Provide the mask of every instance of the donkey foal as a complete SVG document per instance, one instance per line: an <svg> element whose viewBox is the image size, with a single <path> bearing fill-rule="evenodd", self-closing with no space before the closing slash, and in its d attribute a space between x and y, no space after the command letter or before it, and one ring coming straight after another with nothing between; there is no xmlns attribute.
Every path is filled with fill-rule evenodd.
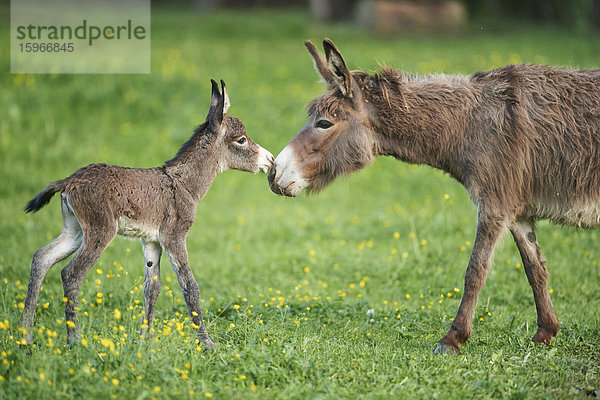
<svg viewBox="0 0 600 400"><path fill-rule="evenodd" d="M166 253L176 274L199 339L207 349L216 347L206 331L199 304L199 289L189 264L186 246L186 235L194 221L197 205L204 196L218 173L232 168L254 173L268 171L273 161L273 155L247 137L243 123L235 117L225 116L230 103L222 80L220 92L216 81L212 80L212 92L210 108L205 122L196 129L194 134L180 149L176 156L158 168L144 169L94 164L83 167L67 178L50 184L26 205L26 212L37 211L47 204L56 192L61 192L63 223L63 229L59 237L34 254L27 294L20 324L26 331L27 344L32 342L32 328L37 301L44 277L52 266L76 253L61 272L65 298L65 316L67 323L67 343L79 340L78 311L79 291L85 275L94 265L102 252L117 234L130 238L141 240L144 254L144 300L145 320L140 333L146 332L152 323L155 304L160 288L160 259L162 251Z"/></svg>

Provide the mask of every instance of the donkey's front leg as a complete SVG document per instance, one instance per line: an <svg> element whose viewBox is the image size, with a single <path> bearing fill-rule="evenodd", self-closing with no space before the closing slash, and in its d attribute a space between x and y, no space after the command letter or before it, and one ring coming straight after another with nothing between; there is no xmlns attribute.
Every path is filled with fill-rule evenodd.
<svg viewBox="0 0 600 400"><path fill-rule="evenodd" d="M198 329L197 337L203 345L205 349L213 349L217 347L208 335L203 320L200 308L199 295L199 288L188 262L188 255L185 241L185 237L177 240L172 240L162 245L167 255L177 276L182 291L194 326Z"/></svg>
<svg viewBox="0 0 600 400"><path fill-rule="evenodd" d="M144 277L144 303L145 317L140 332L140 336L150 331L153 320L156 301L160 291L161 286L160 275L160 259L162 251L159 243L155 242L149 242L142 240L143 251L144 255L144 268L145 272Z"/></svg>
<svg viewBox="0 0 600 400"><path fill-rule="evenodd" d="M471 334L472 330L471 321L481 288L483 287L490 268L494 248L505 227L504 219L485 214L484 206L479 206L477 231L474 246L466 272L464 292L459 309L449 331L438 343L435 353L460 353L460 345L464 344Z"/></svg>

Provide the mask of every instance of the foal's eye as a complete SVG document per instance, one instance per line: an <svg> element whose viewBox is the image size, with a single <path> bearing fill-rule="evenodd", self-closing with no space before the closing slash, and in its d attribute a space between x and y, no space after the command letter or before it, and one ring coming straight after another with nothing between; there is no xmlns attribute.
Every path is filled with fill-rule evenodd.
<svg viewBox="0 0 600 400"><path fill-rule="evenodd" d="M323 129L327 129L334 125L333 124L333 123L327 120L321 119L323 120L320 120L314 125L318 128Z"/></svg>
<svg viewBox="0 0 600 400"><path fill-rule="evenodd" d="M245 137L241 137L235 141L237 142L235 143L239 143L238 144L242 145L246 142L246 138Z"/></svg>

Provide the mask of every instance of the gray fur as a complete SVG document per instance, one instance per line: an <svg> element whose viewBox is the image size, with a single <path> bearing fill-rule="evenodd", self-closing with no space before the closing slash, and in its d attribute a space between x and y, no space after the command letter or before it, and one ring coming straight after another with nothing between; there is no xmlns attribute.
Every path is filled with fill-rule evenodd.
<svg viewBox="0 0 600 400"><path fill-rule="evenodd" d="M147 332L152 323L155 304L160 288L160 258L163 250L168 257L178 278L193 323L197 328L198 338L206 349L216 347L206 331L200 308L198 285L190 268L186 246L186 236L194 221L197 207L219 172L229 169L238 169L255 173L262 169L265 173L274 158L247 136L243 124L238 119L224 115L224 108L229 104L223 81L221 93L213 80L211 106L205 123L198 127L192 137L180 150L175 158L158 168L144 169L94 164L81 168L67 178L50 184L27 205L26 211L37 211L47 203L55 192L61 192L63 219L63 230L60 236L34 255L25 305L20 323L26 330L26 341L31 344L34 315L40 289L45 275L53 265L75 253L61 273L65 298L65 317L67 322L73 321L74 327L67 325L67 341L71 342L79 338L78 312L79 292L84 276L95 264L103 251L117 234L142 241L144 256L144 298L145 318L141 333Z"/></svg>

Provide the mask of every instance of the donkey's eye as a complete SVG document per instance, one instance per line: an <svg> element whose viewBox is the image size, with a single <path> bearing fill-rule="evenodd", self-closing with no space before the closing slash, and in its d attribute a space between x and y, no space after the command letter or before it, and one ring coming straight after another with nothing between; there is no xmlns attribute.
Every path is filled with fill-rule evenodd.
<svg viewBox="0 0 600 400"><path fill-rule="evenodd" d="M323 129L327 129L334 125L333 124L333 123L327 120L321 119L323 120L320 120L314 125L318 128Z"/></svg>
<svg viewBox="0 0 600 400"><path fill-rule="evenodd" d="M245 143L246 143L246 138L242 136L243 137L241 137L235 141L239 144L242 145Z"/></svg>

